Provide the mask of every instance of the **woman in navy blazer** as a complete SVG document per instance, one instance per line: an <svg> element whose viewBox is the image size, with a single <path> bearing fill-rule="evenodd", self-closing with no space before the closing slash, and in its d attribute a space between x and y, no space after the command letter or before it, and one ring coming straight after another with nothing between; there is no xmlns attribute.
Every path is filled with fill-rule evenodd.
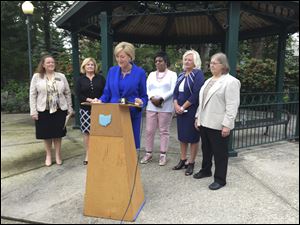
<svg viewBox="0 0 300 225"><path fill-rule="evenodd" d="M147 94L146 81L146 75L145 71L131 62L135 59L135 50L133 45L129 43L125 42L121 42L115 47L114 52L115 57L118 65L110 68L107 77L106 84L104 89L103 94L99 99L99 102L108 103L116 103L120 102L120 98L126 98L129 102L133 102L137 105L144 107L147 105L148 98ZM140 129L142 113L139 109L135 107L131 107L130 112L133 129L134 136L136 148L139 149L140 147Z"/></svg>
<svg viewBox="0 0 300 225"><path fill-rule="evenodd" d="M192 174L194 169L195 160L198 150L198 146L200 138L200 134L199 133L194 126L195 114L198 107L199 101L199 92L205 80L203 72L200 70L201 66L201 61L200 56L198 52L194 50L188 50L183 56L183 67L184 71L179 75L174 91L174 107L177 114L177 125L178 139L180 143L181 154L179 163L172 170L179 170L186 167L185 175L188 176ZM187 150L190 143L191 152L190 157L187 161Z"/></svg>

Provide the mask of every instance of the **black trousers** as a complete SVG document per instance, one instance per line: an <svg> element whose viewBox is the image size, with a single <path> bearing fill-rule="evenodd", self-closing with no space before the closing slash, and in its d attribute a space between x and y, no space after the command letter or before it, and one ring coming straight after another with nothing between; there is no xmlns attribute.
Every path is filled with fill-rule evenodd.
<svg viewBox="0 0 300 225"><path fill-rule="evenodd" d="M221 137L221 130L217 130L208 128L201 126L200 128L200 132L202 147L203 158L201 171L205 173L211 173L212 163L212 157L214 157L215 166L214 181L222 185L226 185L226 179L228 163L228 148L229 136L225 137Z"/></svg>

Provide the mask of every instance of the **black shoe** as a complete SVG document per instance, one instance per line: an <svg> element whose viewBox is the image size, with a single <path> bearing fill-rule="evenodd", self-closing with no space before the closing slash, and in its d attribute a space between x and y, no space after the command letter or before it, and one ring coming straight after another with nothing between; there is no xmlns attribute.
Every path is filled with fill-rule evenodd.
<svg viewBox="0 0 300 225"><path fill-rule="evenodd" d="M216 182L213 182L213 183L209 185L209 189L212 190L217 190L223 187L224 186L226 185L222 185Z"/></svg>
<svg viewBox="0 0 300 225"><path fill-rule="evenodd" d="M88 161L83 161L83 165L87 165L88 163Z"/></svg>
<svg viewBox="0 0 300 225"><path fill-rule="evenodd" d="M199 179L207 177L211 177L212 175L211 171L210 173L204 173L204 172L200 170L199 172L193 175L193 178L198 179Z"/></svg>
<svg viewBox="0 0 300 225"><path fill-rule="evenodd" d="M185 172L185 175L188 176L192 175L193 173L195 163L189 163Z"/></svg>
<svg viewBox="0 0 300 225"><path fill-rule="evenodd" d="M183 168L183 167L186 168L187 168L187 166L189 165L185 164L187 160L186 159L184 160L180 160L178 164L174 167L171 169L175 170L179 170Z"/></svg>

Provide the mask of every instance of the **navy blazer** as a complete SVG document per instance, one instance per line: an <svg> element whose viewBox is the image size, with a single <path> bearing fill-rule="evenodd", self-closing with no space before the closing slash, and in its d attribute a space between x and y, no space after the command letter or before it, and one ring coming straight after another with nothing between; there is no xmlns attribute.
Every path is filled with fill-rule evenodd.
<svg viewBox="0 0 300 225"><path fill-rule="evenodd" d="M204 83L205 79L204 75L202 71L198 69L193 69L192 73L187 77L184 76L184 72L179 75L176 86L175 86L173 98L175 100L177 100L179 105L183 105L185 101L189 101L192 105L190 106L198 107L199 103L199 92L201 88ZM179 96L179 86L183 80L184 78L186 81L184 85L184 91L183 96Z"/></svg>

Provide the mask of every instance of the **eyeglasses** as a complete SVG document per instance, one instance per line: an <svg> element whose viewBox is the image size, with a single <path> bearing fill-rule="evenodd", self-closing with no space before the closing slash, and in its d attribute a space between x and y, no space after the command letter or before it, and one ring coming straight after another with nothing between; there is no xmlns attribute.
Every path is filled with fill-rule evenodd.
<svg viewBox="0 0 300 225"><path fill-rule="evenodd" d="M214 62L210 62L210 65L214 65L221 64L221 63Z"/></svg>

